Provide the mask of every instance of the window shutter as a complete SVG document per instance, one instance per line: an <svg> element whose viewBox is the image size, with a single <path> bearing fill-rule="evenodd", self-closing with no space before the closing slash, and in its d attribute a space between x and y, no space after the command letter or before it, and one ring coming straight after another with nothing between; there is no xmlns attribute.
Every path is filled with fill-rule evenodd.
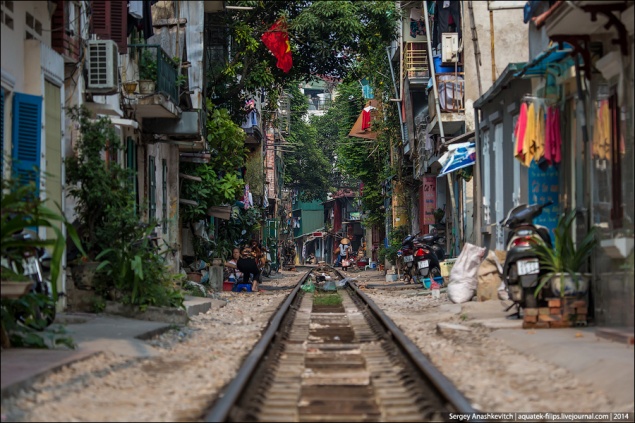
<svg viewBox="0 0 635 423"><path fill-rule="evenodd" d="M118 46L120 54L127 53L127 1L114 0L112 1L92 1L92 20L93 32L100 39L109 39L115 41Z"/></svg>
<svg viewBox="0 0 635 423"><path fill-rule="evenodd" d="M14 178L18 179L25 184L31 181L35 182L36 188L39 191L39 174L41 147L41 127L42 97L19 93L15 93L13 104L13 147L12 154Z"/></svg>
<svg viewBox="0 0 635 423"><path fill-rule="evenodd" d="M52 38L51 45L54 50L62 55L64 52L64 37L66 29L66 22L68 18L65 14L66 10L65 6L64 1L57 1L57 5L52 17L51 26L53 30L51 33Z"/></svg>

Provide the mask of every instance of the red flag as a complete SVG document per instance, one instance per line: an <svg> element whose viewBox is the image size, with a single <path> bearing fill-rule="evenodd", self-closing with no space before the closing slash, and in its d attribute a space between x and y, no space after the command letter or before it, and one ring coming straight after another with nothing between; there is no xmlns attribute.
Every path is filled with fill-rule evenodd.
<svg viewBox="0 0 635 423"><path fill-rule="evenodd" d="M292 58L286 22L282 18L277 21L262 35L261 39L264 44L278 60L276 66L286 73L292 68Z"/></svg>

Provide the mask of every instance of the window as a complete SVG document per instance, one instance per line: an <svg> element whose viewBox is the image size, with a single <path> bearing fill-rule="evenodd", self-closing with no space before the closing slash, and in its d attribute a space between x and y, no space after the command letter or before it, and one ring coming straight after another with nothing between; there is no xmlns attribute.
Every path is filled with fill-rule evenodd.
<svg viewBox="0 0 635 423"><path fill-rule="evenodd" d="M10 29L14 29L13 8L13 1L2 1L0 9L0 22L5 25Z"/></svg>
<svg viewBox="0 0 635 423"><path fill-rule="evenodd" d="M26 15L26 39L36 39L40 40L42 35L42 26L41 22L37 20L34 16L27 12Z"/></svg>
<svg viewBox="0 0 635 423"><path fill-rule="evenodd" d="M164 234L167 234L168 226L167 224L168 220L168 216L167 205L168 201L167 194L167 162L164 158L162 161L162 229Z"/></svg>
<svg viewBox="0 0 635 423"><path fill-rule="evenodd" d="M490 223L490 195L491 197L490 180L491 169L490 162L490 153L489 130L483 131L483 152L482 150L483 158L483 221L486 225Z"/></svg>
<svg viewBox="0 0 635 423"><path fill-rule="evenodd" d="M92 12L91 18L92 24L92 32L100 39L109 39L114 41L118 44L119 53L123 54L127 53L127 1L113 0L111 1L95 1L91 2Z"/></svg>
<svg viewBox="0 0 635 423"><path fill-rule="evenodd" d="M156 171L155 158L151 156L149 157L148 176L148 182L149 190L148 194L149 206L149 223L156 219Z"/></svg>
<svg viewBox="0 0 635 423"><path fill-rule="evenodd" d="M39 175L41 148L42 97L19 93L15 93L13 99L12 144L12 169L14 178L25 184L34 182L38 191L40 179Z"/></svg>

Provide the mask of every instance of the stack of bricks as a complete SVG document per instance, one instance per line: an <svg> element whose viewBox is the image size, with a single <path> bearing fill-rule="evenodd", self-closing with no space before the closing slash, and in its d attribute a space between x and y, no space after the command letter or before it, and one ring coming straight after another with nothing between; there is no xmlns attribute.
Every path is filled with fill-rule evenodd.
<svg viewBox="0 0 635 423"><path fill-rule="evenodd" d="M544 328L562 328L576 326L585 326L587 323L587 300L583 297L565 297L563 298L551 298L547 299L547 307L529 308L524 308L523 329Z"/></svg>

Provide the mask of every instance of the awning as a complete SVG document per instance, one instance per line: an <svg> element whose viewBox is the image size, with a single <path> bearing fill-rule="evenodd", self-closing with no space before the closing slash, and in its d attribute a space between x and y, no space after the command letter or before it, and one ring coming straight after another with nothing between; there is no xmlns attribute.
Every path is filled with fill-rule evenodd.
<svg viewBox="0 0 635 423"><path fill-rule="evenodd" d="M460 169L471 166L475 163L476 155L474 143L464 143L460 144L456 144L448 146L449 150L438 160L442 167L441 171L437 178Z"/></svg>
<svg viewBox="0 0 635 423"><path fill-rule="evenodd" d="M559 63L568 57L572 66L575 62L571 56L574 52L573 46L568 43L563 43L565 48L560 51L558 42L541 53L533 60L524 66L519 72L514 75L516 77L521 77L530 78L536 76L544 76L549 66L555 64Z"/></svg>

